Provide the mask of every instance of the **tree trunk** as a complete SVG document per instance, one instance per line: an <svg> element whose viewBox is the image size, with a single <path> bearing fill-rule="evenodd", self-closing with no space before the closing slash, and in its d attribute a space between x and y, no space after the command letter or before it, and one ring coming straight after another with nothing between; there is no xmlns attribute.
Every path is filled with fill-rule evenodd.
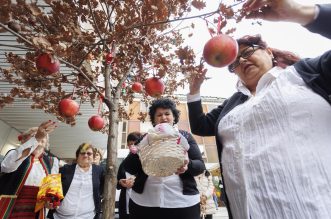
<svg viewBox="0 0 331 219"><path fill-rule="evenodd" d="M107 145L107 161L106 170L105 183L104 192L103 209L104 219L113 219L115 214L115 200L117 180L117 171L116 173L117 168L116 164L117 158L117 141L118 119L118 111L114 109L110 114L109 118L110 124L110 128ZM116 105L116 103L115 108L117 108Z"/></svg>
<svg viewBox="0 0 331 219"><path fill-rule="evenodd" d="M119 106L120 94L120 90L116 90L113 98L111 98L112 92L110 82L110 66L107 66L105 72L105 94L107 101L105 101L109 109L109 129L107 145L107 153L106 172L104 189L103 210L103 219L113 219L115 215L115 202L117 179L117 167L116 163L117 159L117 141L118 135L119 111L118 113Z"/></svg>

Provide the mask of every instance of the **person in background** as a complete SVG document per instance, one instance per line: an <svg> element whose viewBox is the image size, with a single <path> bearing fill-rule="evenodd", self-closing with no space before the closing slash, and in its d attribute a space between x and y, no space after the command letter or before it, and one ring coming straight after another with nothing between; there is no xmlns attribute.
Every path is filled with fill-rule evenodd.
<svg viewBox="0 0 331 219"><path fill-rule="evenodd" d="M237 40L239 47L239 52L235 61L229 65L229 71L235 73L238 77L237 92L220 106L205 114L202 108L199 93L204 76L197 77L191 81L188 102L190 124L193 133L202 136L216 136L216 140L222 169L223 182L226 193L229 217L237 219L261 218L276 219L331 218L331 184L329 178L331 174L331 132L331 50L316 58L300 59L292 54L284 51L269 48L260 36L246 36ZM259 18L275 21L287 21L299 23L312 32L331 38L330 22L331 18L331 4L323 5L302 5L291 0L247 0L243 6L248 18Z"/></svg>
<svg viewBox="0 0 331 219"><path fill-rule="evenodd" d="M121 190L120 193L118 206L119 212L119 219L129 219L129 201L130 197L131 189L134 183L134 176L125 171L124 165L125 159L124 159L120 165L118 170L117 177L118 182L117 185L117 189ZM127 137L127 147L130 149L142 136L140 132L131 132Z"/></svg>
<svg viewBox="0 0 331 219"><path fill-rule="evenodd" d="M104 178L104 169L100 166L93 164L94 152L94 148L91 144L83 143L78 148L76 151L76 163L72 164L67 164L60 168L64 199L62 201L58 209L51 211L48 216L49 218L60 219L99 219L101 214L101 196L103 192Z"/></svg>
<svg viewBox="0 0 331 219"><path fill-rule="evenodd" d="M194 177L200 174L206 169L198 146L192 135L185 131L179 130L180 134L186 138L189 145L188 156L188 160L174 174L167 177L163 177L149 176L144 173L138 154L130 153L126 159L125 164L125 170L131 174L136 176L134 184L132 188L129 204L130 215L130 219L187 219L200 219L200 197ZM174 102L169 99L158 99L153 101L149 109L149 115L153 126L163 123L167 123L172 126L178 123L179 119L179 113Z"/></svg>
<svg viewBox="0 0 331 219"><path fill-rule="evenodd" d="M22 144L18 148L8 151L1 164L1 172L4 173L0 178L0 218L22 218L26 219L45 218L45 208L36 213L34 211L37 199L37 194L43 178L49 174L54 174L59 172L59 162L57 158L46 153L49 146L49 135L58 125L54 122L51 120L44 122L38 127L31 128L18 137ZM48 208L52 208L51 204L47 202L46 207Z"/></svg>
<svg viewBox="0 0 331 219"><path fill-rule="evenodd" d="M218 196L217 198L216 189L214 185L213 196L213 198L216 210L218 210Z"/></svg>
<svg viewBox="0 0 331 219"><path fill-rule="evenodd" d="M94 152L95 156L94 157L93 164L97 165L101 165L100 164L103 158L103 154L102 156L103 153L101 149L99 148L94 148Z"/></svg>
<svg viewBox="0 0 331 219"><path fill-rule="evenodd" d="M197 183L197 187L200 193L200 200L201 218L204 219L212 219L214 214L216 213L216 207L213 196L215 192L215 190L211 174L207 169L205 172L195 177L195 179Z"/></svg>

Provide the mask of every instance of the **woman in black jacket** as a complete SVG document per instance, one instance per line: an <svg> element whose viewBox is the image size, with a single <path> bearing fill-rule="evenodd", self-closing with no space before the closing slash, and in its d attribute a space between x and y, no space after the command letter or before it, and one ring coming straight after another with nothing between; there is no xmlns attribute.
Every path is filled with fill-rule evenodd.
<svg viewBox="0 0 331 219"><path fill-rule="evenodd" d="M78 148L76 151L76 163L72 164L67 164L60 168L61 178L64 198L61 202L60 206L55 210L50 211L48 215L49 218L60 219L99 219L101 214L101 197L103 192L104 180L104 168L98 165L92 164L94 159L94 148L91 144L83 143Z"/></svg>
<svg viewBox="0 0 331 219"><path fill-rule="evenodd" d="M126 158L125 165L126 171L136 176L134 184L132 188L131 197L129 204L130 216L131 219L170 219L200 219L200 198L194 177L200 174L206 169L198 146L190 133L180 130L180 134L186 138L190 147L188 151L188 161L181 167L177 171L177 173L167 177L161 177L149 176L144 173L138 154L131 154ZM153 126L163 123L167 123L173 125L177 123L179 119L179 113L174 102L169 99L159 99L154 101L149 109L149 113Z"/></svg>
<svg viewBox="0 0 331 219"><path fill-rule="evenodd" d="M126 159L124 159L122 163L120 165L118 169L117 178L118 182L117 185L117 189L121 190L120 193L118 204L119 219L129 219L129 213L128 206L129 198L128 198L131 192L131 189L134 183L134 176L130 176L125 170L125 168L124 164ZM140 132L131 132L127 137L127 147L130 149L141 137L142 136Z"/></svg>

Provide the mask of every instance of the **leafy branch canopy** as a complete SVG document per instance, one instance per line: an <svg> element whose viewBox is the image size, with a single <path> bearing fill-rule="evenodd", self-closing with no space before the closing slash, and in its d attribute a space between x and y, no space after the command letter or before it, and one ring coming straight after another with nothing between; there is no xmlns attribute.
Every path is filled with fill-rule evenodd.
<svg viewBox="0 0 331 219"><path fill-rule="evenodd" d="M146 0L142 1L132 0L46 0L42 1L6 0L0 0L0 32L8 33L18 42L14 45L6 45L22 49L25 54L18 54L10 51L5 54L9 66L0 66L0 81L12 84L13 88L7 93L0 93L0 108L11 103L17 98L27 98L33 101L32 108L39 108L48 113L55 114L59 119L68 121L66 123L74 124L75 118L62 118L59 114L57 105L61 99L69 97L79 102L89 101L93 106L105 91L105 73L108 68L111 87L110 103L116 93L120 93L121 104L132 102L134 97L130 85L137 81L143 84L148 77L155 76L161 78L166 84L165 94L170 95L179 87L183 87L191 76L206 71L203 61L199 61L191 47L184 46L184 36L170 24L174 21L188 19L187 15L193 7L200 10L207 6L203 0ZM222 30L226 25L226 19L234 19L239 20L243 17L241 12L234 12L230 6L220 4L219 8L212 12L197 16L202 19L213 17L212 23L216 24L221 17ZM60 70L53 74L46 74L36 67L36 58L42 53L48 53L60 60L61 64ZM124 106L120 105L120 116L128 118L131 114L124 111ZM114 58L109 62L104 58L110 53ZM147 95L143 93L143 100L148 101ZM216 32L213 28L209 28L211 32ZM236 1L237 5L243 1ZM193 22L190 28L194 28ZM229 29L229 33L235 29Z"/></svg>

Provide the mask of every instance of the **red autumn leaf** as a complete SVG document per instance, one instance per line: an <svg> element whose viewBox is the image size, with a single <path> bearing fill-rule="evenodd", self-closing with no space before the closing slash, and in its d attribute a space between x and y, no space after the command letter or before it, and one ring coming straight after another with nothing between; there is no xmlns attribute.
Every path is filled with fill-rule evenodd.
<svg viewBox="0 0 331 219"><path fill-rule="evenodd" d="M204 1L200 0L193 0L191 3L193 7L198 8L196 9L201 10L206 7L206 5Z"/></svg>

